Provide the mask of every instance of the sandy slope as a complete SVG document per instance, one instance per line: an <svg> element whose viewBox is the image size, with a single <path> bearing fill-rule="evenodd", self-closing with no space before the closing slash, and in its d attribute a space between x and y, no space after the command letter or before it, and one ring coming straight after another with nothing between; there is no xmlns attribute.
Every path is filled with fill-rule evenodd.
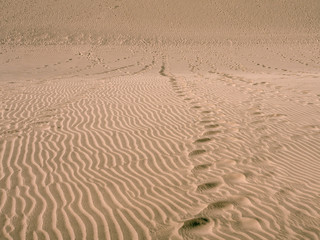
<svg viewBox="0 0 320 240"><path fill-rule="evenodd" d="M199 1L189 0L164 0L154 1L140 0L134 1L112 0L108 1L102 0L87 1L73 0L58 0L54 1L40 0L27 1L19 0L2 0L0 10L0 40L4 43L32 44L47 43L88 43L123 42L127 41L135 43L141 41L172 41L176 42L187 41L211 41L215 39L230 37L267 36L281 36L282 38L302 36L307 39L319 37L320 13L320 2L316 0L283 0L279 1L255 0L203 0Z"/></svg>
<svg viewBox="0 0 320 240"><path fill-rule="evenodd" d="M44 238L75 239L280 239L319 239L319 206L320 104L319 72L319 57L311 49L317 45L272 45L246 46L233 52L237 46L182 46L156 50L133 47L27 47L1 48L1 73L0 177L0 239L40 239Z"/></svg>

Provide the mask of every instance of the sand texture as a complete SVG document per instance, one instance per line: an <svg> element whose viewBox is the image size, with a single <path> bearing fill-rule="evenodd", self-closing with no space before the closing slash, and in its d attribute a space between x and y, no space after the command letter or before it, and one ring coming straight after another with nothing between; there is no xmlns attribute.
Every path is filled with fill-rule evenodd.
<svg viewBox="0 0 320 240"><path fill-rule="evenodd" d="M192 1L188 0L130 1L119 0L101 1L60 0L8 1L0 1L0 239L161 239L228 239L232 240L249 239L255 240L320 239L320 0L286 0L272 1L262 0Z"/></svg>
<svg viewBox="0 0 320 240"><path fill-rule="evenodd" d="M135 43L174 42L178 43L185 42L214 42L218 39L235 38L255 38L257 34L268 38L278 36L282 38L289 38L298 39L302 37L306 39L315 38L319 40L320 32L320 0L202 0L198 1L192 0L138 0L134 1L116 0L93 0L89 1L73 0L34 0L30 1L18 0L2 0L0 10L0 43L21 44L76 44Z"/></svg>
<svg viewBox="0 0 320 240"><path fill-rule="evenodd" d="M140 48L106 47L77 48L53 47L24 47L2 50L1 59L1 169L1 195L0 205L1 239L56 239L181 239L319 239L320 185L320 114L319 57L311 51L307 51L302 47L293 51L278 45L244 49L245 53L230 54L233 50L229 45L212 47L204 52L202 46L185 49L181 47L155 51ZM281 56L281 61L267 61L261 55L276 59ZM301 78L305 84L301 87Z"/></svg>

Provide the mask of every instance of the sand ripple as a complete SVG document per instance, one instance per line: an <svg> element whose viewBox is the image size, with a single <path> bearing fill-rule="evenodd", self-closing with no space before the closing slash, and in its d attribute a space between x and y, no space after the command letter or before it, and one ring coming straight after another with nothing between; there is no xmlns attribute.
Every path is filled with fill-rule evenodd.
<svg viewBox="0 0 320 240"><path fill-rule="evenodd" d="M173 51L171 55L160 51L147 54L140 49L113 49L86 49L72 53L59 49L53 62L40 63L36 61L26 69L33 69L30 74L23 70L25 77L15 83L11 78L1 82L0 161L0 239L170 239L184 238L219 239L319 239L319 176L320 138L319 97L311 92L281 86L260 73L263 59L258 56L252 57L252 61L241 58L246 67L236 71L238 58L223 54L228 51L221 46L214 51L214 57L195 56L187 51L184 57ZM11 55L20 55L22 50L26 59L40 57L41 52L23 48ZM8 68L18 66L13 60L8 62ZM284 68L302 76L287 64ZM287 77L286 73L278 72L276 77ZM261 81L251 77L254 72L258 78L267 78ZM316 67L309 65L310 75Z"/></svg>

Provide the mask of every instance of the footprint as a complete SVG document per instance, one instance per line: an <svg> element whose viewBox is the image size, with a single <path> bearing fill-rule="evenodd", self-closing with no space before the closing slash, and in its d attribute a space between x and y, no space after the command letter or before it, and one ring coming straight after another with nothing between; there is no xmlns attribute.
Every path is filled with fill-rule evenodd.
<svg viewBox="0 0 320 240"><path fill-rule="evenodd" d="M199 149L195 150L189 153L189 155L190 157L195 156L202 154L206 152L206 150L202 149Z"/></svg>
<svg viewBox="0 0 320 240"><path fill-rule="evenodd" d="M212 164L208 163L209 164L204 164L198 165L193 168L193 171L199 171L208 169L211 165L212 167Z"/></svg>
<svg viewBox="0 0 320 240"><path fill-rule="evenodd" d="M245 175L241 173L234 172L232 173L227 174L223 177L226 182L231 183L239 183L246 182L246 177Z"/></svg>
<svg viewBox="0 0 320 240"><path fill-rule="evenodd" d="M39 121L34 123L36 125L44 125L50 123L49 121Z"/></svg>
<svg viewBox="0 0 320 240"><path fill-rule="evenodd" d="M207 232L211 229L214 222L209 219L210 218L202 217L197 217L199 218L195 218L185 221L183 225L179 230L180 235L181 234L185 232L201 234L203 234Z"/></svg>
<svg viewBox="0 0 320 240"><path fill-rule="evenodd" d="M232 201L226 200L222 200L220 201L219 201L209 204L207 207L208 210L228 210L233 209L234 205L234 202Z"/></svg>
<svg viewBox="0 0 320 240"><path fill-rule="evenodd" d="M260 124L266 122L263 120L257 120L250 123L254 124Z"/></svg>
<svg viewBox="0 0 320 240"><path fill-rule="evenodd" d="M253 112L252 115L261 115L263 113L259 112Z"/></svg>
<svg viewBox="0 0 320 240"><path fill-rule="evenodd" d="M235 195L237 196L233 196L232 199L233 202L235 206L244 206L249 207L247 206L252 206L252 202L250 201L248 197L240 195Z"/></svg>
<svg viewBox="0 0 320 240"><path fill-rule="evenodd" d="M198 185L197 190L198 192L202 192L206 191L211 190L218 187L221 183L217 181L213 181L215 182L210 182Z"/></svg>
<svg viewBox="0 0 320 240"><path fill-rule="evenodd" d="M229 167L233 165L236 165L237 162L233 160L229 160L227 159L225 160L220 160L216 162L216 166L219 167Z"/></svg>
<svg viewBox="0 0 320 240"><path fill-rule="evenodd" d="M252 218L244 217L240 220L240 224L241 228L245 229L246 230L258 230L256 231L262 230L261 226L259 222L260 220L257 218Z"/></svg>
<svg viewBox="0 0 320 240"><path fill-rule="evenodd" d="M198 109L202 107L197 105L196 106L192 106L191 108L196 109Z"/></svg>
<svg viewBox="0 0 320 240"><path fill-rule="evenodd" d="M220 126L219 124L212 124L210 125L206 125L205 128L207 129L216 128Z"/></svg>
<svg viewBox="0 0 320 240"><path fill-rule="evenodd" d="M219 130L215 130L217 131L208 131L203 134L205 136L211 135L215 135L221 133L221 131Z"/></svg>
<svg viewBox="0 0 320 240"><path fill-rule="evenodd" d="M203 120L199 122L202 124L205 124L213 122L210 120Z"/></svg>
<svg viewBox="0 0 320 240"><path fill-rule="evenodd" d="M202 139L198 139L193 143L204 143L212 140L209 138L200 138Z"/></svg>
<svg viewBox="0 0 320 240"><path fill-rule="evenodd" d="M41 125L34 127L35 132L36 131L40 131L49 130L51 129L51 126L49 125Z"/></svg>

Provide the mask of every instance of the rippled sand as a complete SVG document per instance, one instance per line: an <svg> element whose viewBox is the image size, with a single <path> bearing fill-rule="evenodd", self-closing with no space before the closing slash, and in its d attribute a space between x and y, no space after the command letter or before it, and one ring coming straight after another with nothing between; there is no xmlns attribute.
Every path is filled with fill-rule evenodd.
<svg viewBox="0 0 320 240"><path fill-rule="evenodd" d="M319 239L320 219L320 54L320 2L295 0L270 1L240 0L191 1L187 0L135 1L110 0L76 1L13 0L1 2L0 15L0 239L255 239Z"/></svg>
<svg viewBox="0 0 320 240"><path fill-rule="evenodd" d="M169 47L165 50L108 46L94 47L75 46L71 47L28 47L2 48L1 61L1 156L0 205L1 239L40 239L45 238L74 239L195 239L319 239L319 193L320 119L319 58L308 44L290 51L291 45L261 45L236 51L227 43L219 46L209 46L207 51L201 46Z"/></svg>

